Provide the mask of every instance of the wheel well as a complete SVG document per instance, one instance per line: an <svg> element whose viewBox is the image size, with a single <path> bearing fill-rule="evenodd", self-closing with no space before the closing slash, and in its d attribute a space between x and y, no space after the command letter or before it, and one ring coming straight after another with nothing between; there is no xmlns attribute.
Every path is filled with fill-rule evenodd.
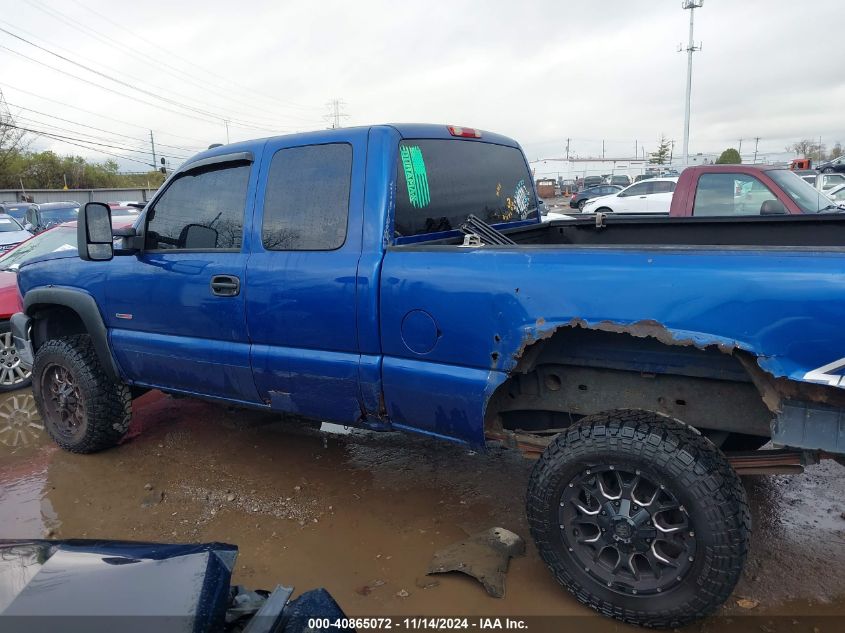
<svg viewBox="0 0 845 633"><path fill-rule="evenodd" d="M79 314L70 307L59 305L38 305L32 307L29 311L33 319L32 341L34 349L38 349L46 341L74 335L88 333L85 325Z"/></svg>
<svg viewBox="0 0 845 633"><path fill-rule="evenodd" d="M490 398L485 417L485 431L492 436L508 431L544 433L565 428L582 417L617 409L647 410L678 419L703 432L725 439L736 434L768 438L772 416L738 350L668 343L651 336L565 326L526 347L512 373Z"/></svg>

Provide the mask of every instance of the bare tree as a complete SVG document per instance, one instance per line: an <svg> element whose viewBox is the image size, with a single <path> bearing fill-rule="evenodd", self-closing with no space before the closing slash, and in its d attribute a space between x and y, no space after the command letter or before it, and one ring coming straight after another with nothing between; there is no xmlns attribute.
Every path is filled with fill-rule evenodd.
<svg viewBox="0 0 845 633"><path fill-rule="evenodd" d="M0 186L15 186L13 175L8 171L12 163L26 148L29 143L25 132L17 127L11 114L5 106L5 102L0 99Z"/></svg>
<svg viewBox="0 0 845 633"><path fill-rule="evenodd" d="M799 156L809 158L813 158L817 160L822 160L826 146L810 139L803 139L786 147L786 151L792 152Z"/></svg>

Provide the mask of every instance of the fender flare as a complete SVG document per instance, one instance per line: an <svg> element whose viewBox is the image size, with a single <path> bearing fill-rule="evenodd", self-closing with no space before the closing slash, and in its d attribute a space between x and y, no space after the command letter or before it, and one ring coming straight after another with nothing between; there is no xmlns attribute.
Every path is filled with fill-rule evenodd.
<svg viewBox="0 0 845 633"><path fill-rule="evenodd" d="M93 346L105 372L112 380L122 381L118 368L110 349L108 339L108 332L96 302L92 296L80 290L58 287L30 289L24 296L23 307L24 313L31 317L41 306L62 306L73 310L81 319L87 332L91 338Z"/></svg>

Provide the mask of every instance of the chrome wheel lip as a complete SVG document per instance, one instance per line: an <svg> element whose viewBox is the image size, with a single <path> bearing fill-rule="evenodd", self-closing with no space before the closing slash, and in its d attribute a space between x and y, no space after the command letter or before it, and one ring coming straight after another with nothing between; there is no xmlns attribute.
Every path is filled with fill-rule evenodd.
<svg viewBox="0 0 845 633"><path fill-rule="evenodd" d="M0 386L5 387L13 387L26 381L31 378L31 371L25 369L21 366L20 359L11 333L11 331L0 333Z"/></svg>
<svg viewBox="0 0 845 633"><path fill-rule="evenodd" d="M661 478L628 465L608 464L581 468L563 486L559 500L557 514L562 544L574 564L599 584L617 593L628 596L647 596L665 593L681 585L695 563L697 543L692 519L673 491L659 483Z"/></svg>

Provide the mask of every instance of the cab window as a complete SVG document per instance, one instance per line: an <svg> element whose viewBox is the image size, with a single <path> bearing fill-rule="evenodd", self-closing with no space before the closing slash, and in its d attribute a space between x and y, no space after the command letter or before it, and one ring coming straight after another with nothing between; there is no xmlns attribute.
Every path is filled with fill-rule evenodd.
<svg viewBox="0 0 845 633"><path fill-rule="evenodd" d="M699 179L694 202L693 216L724 216L757 215L781 212L782 205L775 194L757 178L751 175L734 173L719 173L715 174L702 174Z"/></svg>

